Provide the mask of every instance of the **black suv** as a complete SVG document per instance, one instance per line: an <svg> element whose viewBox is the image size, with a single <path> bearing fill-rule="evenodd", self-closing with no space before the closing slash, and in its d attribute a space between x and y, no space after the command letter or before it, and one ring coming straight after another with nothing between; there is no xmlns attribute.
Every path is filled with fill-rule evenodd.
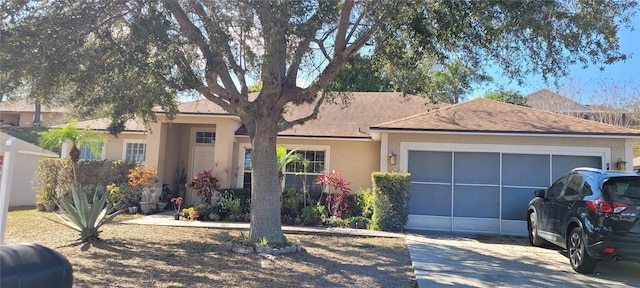
<svg viewBox="0 0 640 288"><path fill-rule="evenodd" d="M528 208L528 220L529 240L533 246L543 246L547 241L568 250L568 255L573 270L582 273L593 273L600 259L620 260L640 262L640 175L630 172L612 171L590 168L576 168L560 178L547 190L538 190L534 192L535 198L530 201Z"/></svg>

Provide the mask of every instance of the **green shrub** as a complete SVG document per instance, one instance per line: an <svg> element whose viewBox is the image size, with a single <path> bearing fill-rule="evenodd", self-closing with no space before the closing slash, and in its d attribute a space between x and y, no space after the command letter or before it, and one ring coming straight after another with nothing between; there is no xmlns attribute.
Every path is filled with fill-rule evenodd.
<svg viewBox="0 0 640 288"><path fill-rule="evenodd" d="M230 195L229 195L225 197L222 197L220 201L223 208L229 215L239 216L242 212L242 206L241 199L237 198L234 198Z"/></svg>
<svg viewBox="0 0 640 288"><path fill-rule="evenodd" d="M299 191L294 188L285 188L283 192L283 204L282 215L286 215L294 218L300 215L303 204L303 192Z"/></svg>
<svg viewBox="0 0 640 288"><path fill-rule="evenodd" d="M250 189L236 188L225 188L220 190L221 195L221 199L226 198L239 199L241 208L239 214L250 213L251 193Z"/></svg>
<svg viewBox="0 0 640 288"><path fill-rule="evenodd" d="M130 168L135 167L136 163L132 162L118 161L109 161L100 160L96 161L83 161L79 162L78 177L83 190L93 191L98 188L101 195L105 190L104 187L114 183L119 186L127 182L127 177ZM43 191L44 187L50 187L57 193L58 197L65 197L68 201L72 201L71 188L73 181L73 173L71 164L68 159L51 158L40 161L34 177L31 182L33 190L38 192Z"/></svg>
<svg viewBox="0 0 640 288"><path fill-rule="evenodd" d="M373 214L374 204L375 197L372 188L368 188L366 189L360 189L354 196L355 208L353 216L363 216L371 220Z"/></svg>
<svg viewBox="0 0 640 288"><path fill-rule="evenodd" d="M73 181L73 175L70 162L66 159L52 158L47 158L39 161L38 167L31 182L32 189L38 193L37 197L38 201L47 199L51 200L65 194L65 191L70 191L71 185ZM50 195L52 193L55 195Z"/></svg>
<svg viewBox="0 0 640 288"><path fill-rule="evenodd" d="M303 208L300 216L303 221L312 220L317 220L319 217L320 219L320 214L317 208L316 207L318 206L308 206Z"/></svg>
<svg viewBox="0 0 640 288"><path fill-rule="evenodd" d="M380 230L398 232L402 231L408 219L408 208L410 177L410 173L382 172L375 172L372 174L373 184L373 192L374 196L372 222L370 228L376 230Z"/></svg>

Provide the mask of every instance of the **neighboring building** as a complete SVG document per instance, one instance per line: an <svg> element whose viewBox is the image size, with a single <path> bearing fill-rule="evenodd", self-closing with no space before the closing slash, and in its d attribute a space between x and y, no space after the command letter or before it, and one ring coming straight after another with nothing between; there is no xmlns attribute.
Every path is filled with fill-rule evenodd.
<svg viewBox="0 0 640 288"><path fill-rule="evenodd" d="M21 98L20 100L10 101L4 101L0 102L0 126L10 126L27 127L40 126L47 127L61 124L67 121L68 119L63 108L51 107L43 105L41 107L41 120L39 125L34 125L36 107L34 103Z"/></svg>
<svg viewBox="0 0 640 288"><path fill-rule="evenodd" d="M627 111L623 109L604 105L584 105L547 89L542 89L524 97L528 106L537 109L561 114L590 120L625 127L634 127L639 125L640 121L633 111Z"/></svg>
<svg viewBox="0 0 640 288"><path fill-rule="evenodd" d="M412 173L411 195L408 228L434 229L516 234L526 234L526 204L533 196L533 190L547 188L558 175L581 165L614 170L618 164L632 159L631 139L640 139L640 131L484 99L478 99L438 109L421 98L388 92L353 93L349 107L344 108L336 104L324 104L315 120L279 133L278 144L303 153L310 162L306 167L294 164L287 169L285 183L287 187L313 186L313 179L326 170L336 170L350 182L353 190L371 187L371 173L375 171L408 171ZM251 173L251 143L238 117L230 115L207 99L179 104L179 114L169 122L162 111L157 111L158 123L151 123L148 130L133 122L128 124L125 132L117 138L110 136L102 152L104 159L133 159L158 168L161 183L175 183L177 169L182 162L186 164L189 178L199 171L213 168L223 187L248 187ZM97 130L105 130L107 120L78 122L79 127L88 126ZM293 118L311 112L311 105L293 108L287 118ZM190 193L186 203L195 203L195 197ZM630 170L632 165L621 165L621 170Z"/></svg>
<svg viewBox="0 0 640 288"><path fill-rule="evenodd" d="M11 182L9 206L34 206L36 202L36 194L38 193L31 188L31 181L34 177L36 171L38 167L39 160L46 158L59 157L59 155L47 150L45 150L33 144L18 139L12 144L16 147L13 178ZM0 176L4 164L4 149L6 141L13 137L0 131L0 159L3 159L0 163Z"/></svg>

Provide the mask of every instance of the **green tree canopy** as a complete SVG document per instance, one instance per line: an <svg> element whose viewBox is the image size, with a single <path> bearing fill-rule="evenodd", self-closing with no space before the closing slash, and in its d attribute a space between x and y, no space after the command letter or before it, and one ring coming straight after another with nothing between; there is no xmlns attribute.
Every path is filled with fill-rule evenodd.
<svg viewBox="0 0 640 288"><path fill-rule="evenodd" d="M85 115L112 117L112 132L123 130L122 122L134 115L154 121L153 107L162 106L170 117L176 113L176 94L183 93L201 95L239 118L246 127L251 140L253 152L251 238L255 241L264 236L272 243L282 242L278 196L278 174L275 154L277 133L315 118L321 105L332 97L332 93L322 93L342 66L365 45L372 45L376 58L383 59L407 75L421 59L429 58L441 66L456 58L469 67L484 67L488 62L518 80L535 73L549 77L564 75L571 64L607 64L626 59L619 49L616 32L620 23L628 23L636 1L549 0L545 1L451 1L385 0L373 1L335 0L291 1L268 0L100 1L79 0L35 1L7 1L0 5L0 51L2 95L19 92L44 101L61 98ZM284 119L286 110L301 104L316 105L311 113L298 119ZM256 97L249 99L247 85L259 81L264 85ZM297 87L298 78L313 80L308 87Z"/></svg>
<svg viewBox="0 0 640 288"><path fill-rule="evenodd" d="M513 104L517 105L526 106L526 98L525 98L519 93L515 91L498 91L496 92L491 92L484 95L484 98L492 100L497 101Z"/></svg>
<svg viewBox="0 0 640 288"><path fill-rule="evenodd" d="M351 57L344 66L341 67L332 80L329 89L333 91L350 92L370 92L393 91L393 87L390 80L384 77L377 64L372 58L371 56L362 56L357 54Z"/></svg>

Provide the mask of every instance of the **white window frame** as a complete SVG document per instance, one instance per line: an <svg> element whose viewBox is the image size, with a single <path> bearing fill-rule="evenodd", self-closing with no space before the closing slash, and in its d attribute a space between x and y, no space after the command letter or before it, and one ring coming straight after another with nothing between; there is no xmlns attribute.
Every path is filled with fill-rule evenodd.
<svg viewBox="0 0 640 288"><path fill-rule="evenodd" d="M212 127L191 127L190 132L190 142L192 146L197 145L204 146L208 146L215 145L215 140L214 143L196 143L196 138L197 132L211 132L215 134L217 138L216 128Z"/></svg>
<svg viewBox="0 0 640 288"><path fill-rule="evenodd" d="M127 151L127 145L130 144L145 144L145 149L144 154L145 152L144 162L143 160L140 164L144 163L146 160L146 154L148 150L148 145L146 141L145 140L141 140L127 139L128 140L123 140L123 144L122 155L121 159L124 161L126 161Z"/></svg>
<svg viewBox="0 0 640 288"><path fill-rule="evenodd" d="M85 159L79 159L79 161L90 161L103 160L105 159L106 151L106 143L102 142L103 143L99 143L101 147L100 155L99 155L97 159L89 159L91 160ZM81 152L82 152L82 146L84 145L80 145L81 147L78 147L80 151ZM82 154L83 153L79 154L82 155Z"/></svg>
<svg viewBox="0 0 640 288"><path fill-rule="evenodd" d="M324 165L325 171L331 171L330 158L330 146L326 145L303 145L287 144L283 146L288 150L295 149L303 151L324 151L325 155ZM246 149L252 149L252 145L249 143L242 143L238 145L239 149L238 166L237 166L239 171L237 181L237 187L243 187L244 181L244 176L245 172L244 168ZM285 172L284 171L285 175L290 174L298 174L291 172ZM316 175L316 173L304 173L307 175Z"/></svg>

